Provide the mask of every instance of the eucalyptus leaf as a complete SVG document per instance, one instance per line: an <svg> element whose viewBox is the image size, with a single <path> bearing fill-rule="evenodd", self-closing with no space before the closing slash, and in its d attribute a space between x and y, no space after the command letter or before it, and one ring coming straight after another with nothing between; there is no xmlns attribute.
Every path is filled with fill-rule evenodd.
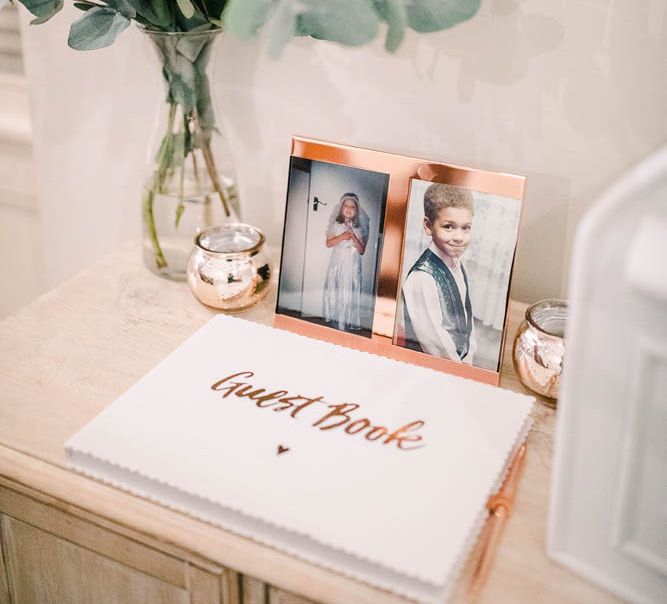
<svg viewBox="0 0 667 604"><path fill-rule="evenodd" d="M314 38L338 42L347 45L354 46L361 45L368 42L374 38L378 29L378 17L371 2L367 0L338 0L331 2L324 0L301 0L299 4L301 20L300 27Z"/></svg>
<svg viewBox="0 0 667 604"><path fill-rule="evenodd" d="M198 0L203 6L203 12L208 16L213 19L221 20L223 12L227 3L227 0Z"/></svg>
<svg viewBox="0 0 667 604"><path fill-rule="evenodd" d="M301 15L297 15L296 21L295 24L295 31L294 35L298 37L309 36L309 34L306 30L304 26L302 24L302 20Z"/></svg>
<svg viewBox="0 0 667 604"><path fill-rule="evenodd" d="M383 20L387 23L388 27L385 43L385 48L390 52L395 52L404 38L404 32L407 22L407 13L404 0L373 0L376 10Z"/></svg>
<svg viewBox="0 0 667 604"><path fill-rule="evenodd" d="M165 31L169 31L173 30L174 24L174 17L171 3L167 0L127 0L150 28Z"/></svg>
<svg viewBox="0 0 667 604"><path fill-rule="evenodd" d="M182 106L184 112L190 113L195 109L197 100L197 93L195 81L195 75L193 65L186 58L178 60L180 64L177 68L170 71L168 77L168 81L170 93L174 101Z"/></svg>
<svg viewBox="0 0 667 604"><path fill-rule="evenodd" d="M199 124L204 140L204 144L210 141L212 132L215 128L215 117L211 95L209 79L206 71L213 45L209 44L203 47L194 65L195 75L195 85L197 93L196 109Z"/></svg>
<svg viewBox="0 0 667 604"><path fill-rule="evenodd" d="M373 39L377 32L379 19L371 0L293 0L230 0L223 17L226 28L242 38L253 36L267 20L271 20L271 32L269 38L269 50L272 55L277 56L289 38L295 35L308 35L315 38L334 41L348 45L361 45Z"/></svg>
<svg viewBox="0 0 667 604"><path fill-rule="evenodd" d="M210 34L203 33L202 35L192 34L178 38L175 43L175 50L187 58L190 62L194 63L199 56L204 46L211 43Z"/></svg>
<svg viewBox="0 0 667 604"><path fill-rule="evenodd" d="M158 50L163 68L163 73L167 86L167 101L171 103L177 103L181 105L184 113L190 113L195 109L197 101L197 93L195 79L195 68L193 62L177 49L178 37L156 34L150 36Z"/></svg>
<svg viewBox="0 0 667 604"><path fill-rule="evenodd" d="M269 43L269 52L272 57L277 57L288 42L295 34L297 16L293 0L279 0L275 13L270 24Z"/></svg>
<svg viewBox="0 0 667 604"><path fill-rule="evenodd" d="M141 15L137 13L134 19L138 24L144 28L148 29L152 27L152 25L146 18Z"/></svg>
<svg viewBox="0 0 667 604"><path fill-rule="evenodd" d="M210 29L211 25L206 16L192 5L193 11L190 17L185 16L180 9L175 11L174 19L175 17L177 31L182 31L187 32L206 29Z"/></svg>
<svg viewBox="0 0 667 604"><path fill-rule="evenodd" d="M196 112L200 131L195 133L194 146L201 147L209 144L215 129L215 114L213 109L212 98L210 92L210 86L207 75L196 70L197 94L197 107Z"/></svg>
<svg viewBox="0 0 667 604"><path fill-rule="evenodd" d="M333 41L352 46L364 44L374 38L380 21L386 22L388 27L385 46L388 51L394 52L403 40L405 28L409 27L419 32L428 32L446 29L471 18L479 10L480 0L229 0L223 15L224 26L242 39L256 34L270 20L269 50L272 55L278 54L289 36L309 35L315 38Z"/></svg>
<svg viewBox="0 0 667 604"><path fill-rule="evenodd" d="M205 4L207 3L202 0L191 0L192 3L195 8L204 15L208 18L210 17L207 5Z"/></svg>
<svg viewBox="0 0 667 604"><path fill-rule="evenodd" d="M191 19L195 13L195 7L190 0L176 0L178 6L181 12L187 19Z"/></svg>
<svg viewBox="0 0 667 604"><path fill-rule="evenodd" d="M63 0L18 0L22 5L26 7L31 14L33 14L36 18L31 21L31 24L37 25L46 22L62 9L63 5Z"/></svg>
<svg viewBox="0 0 667 604"><path fill-rule="evenodd" d="M225 9L223 15L223 21L226 27L241 39L248 38L254 36L267 21L271 12L272 4L272 0L230 0Z"/></svg>
<svg viewBox="0 0 667 604"><path fill-rule="evenodd" d="M68 39L68 45L72 48L78 50L92 50L106 47L112 44L116 39L130 24L130 20L111 7L96 7L87 11L72 24Z"/></svg>
<svg viewBox="0 0 667 604"><path fill-rule="evenodd" d="M473 17L479 9L480 0L403 0L406 5L409 26L416 31L421 33L430 32L446 29Z"/></svg>
<svg viewBox="0 0 667 604"><path fill-rule="evenodd" d="M130 20L135 18L137 13L136 10L129 0L106 0L106 4L115 9L119 12L124 16Z"/></svg>
<svg viewBox="0 0 667 604"><path fill-rule="evenodd" d="M93 8L98 5L92 3L84 2L74 2L74 7L84 12Z"/></svg>
<svg viewBox="0 0 667 604"><path fill-rule="evenodd" d="M209 23L219 28L222 27L222 13L226 4L226 0L190 0L196 9L203 17Z"/></svg>

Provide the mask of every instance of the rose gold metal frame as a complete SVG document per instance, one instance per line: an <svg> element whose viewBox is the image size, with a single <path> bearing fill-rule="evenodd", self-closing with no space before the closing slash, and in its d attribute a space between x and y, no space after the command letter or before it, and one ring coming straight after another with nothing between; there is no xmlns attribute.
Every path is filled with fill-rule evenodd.
<svg viewBox="0 0 667 604"><path fill-rule="evenodd" d="M522 200L525 181L525 177L461 167L415 158L302 138L293 137L291 157L320 161L389 174L389 182L385 212L384 239L381 251L372 333L370 338L341 331L278 313L277 305L274 326L325 341L495 385L499 384L499 371L491 371L422 353L393 344L395 319L400 291L401 266L411 179L418 179L455 185L473 190ZM506 308L498 368L502 367L509 303Z"/></svg>

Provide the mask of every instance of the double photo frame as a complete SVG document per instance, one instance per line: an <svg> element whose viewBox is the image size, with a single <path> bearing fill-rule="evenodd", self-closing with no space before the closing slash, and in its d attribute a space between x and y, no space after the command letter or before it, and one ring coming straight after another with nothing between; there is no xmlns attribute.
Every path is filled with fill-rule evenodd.
<svg viewBox="0 0 667 604"><path fill-rule="evenodd" d="M275 326L318 339L488 383L498 385L507 318L509 292L526 178L296 137L292 141Z"/></svg>

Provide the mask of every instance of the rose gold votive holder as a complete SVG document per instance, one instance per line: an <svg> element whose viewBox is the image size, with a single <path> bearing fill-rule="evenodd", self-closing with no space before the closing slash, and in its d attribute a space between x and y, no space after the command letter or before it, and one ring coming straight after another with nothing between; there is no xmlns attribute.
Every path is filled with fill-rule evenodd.
<svg viewBox="0 0 667 604"><path fill-rule="evenodd" d="M550 399L546 404L555 408L563 365L563 360L565 349L565 329L567 317L568 304L566 300L556 299L550 299L537 302L527 308L524 321L519 328L514 344L513 355L515 369L523 385L534 392Z"/></svg>
<svg viewBox="0 0 667 604"><path fill-rule="evenodd" d="M195 239L195 246L190 256L187 269L187 280L191 290L198 300L208 306L227 311L240 311L252 306L265 296L268 291L272 269L263 234L258 228L247 224L237 223L226 224L209 228L201 232Z"/></svg>

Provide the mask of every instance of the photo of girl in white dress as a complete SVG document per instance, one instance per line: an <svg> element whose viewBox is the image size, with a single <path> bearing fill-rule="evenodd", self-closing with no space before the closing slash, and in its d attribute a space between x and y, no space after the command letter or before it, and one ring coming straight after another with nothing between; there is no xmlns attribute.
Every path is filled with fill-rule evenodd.
<svg viewBox="0 0 667 604"><path fill-rule="evenodd" d="M358 196L354 193L349 192L344 194L331 213L327 230L325 243L327 248L332 248L331 254L325 278L323 293L323 319L341 331L355 331L361 328L360 312L362 284L362 257L365 252L369 231L369 219L367 213L361 208Z"/></svg>
<svg viewBox="0 0 667 604"><path fill-rule="evenodd" d="M276 313L358 337L371 338L374 318L389 180L388 174L305 158L291 157Z"/></svg>

